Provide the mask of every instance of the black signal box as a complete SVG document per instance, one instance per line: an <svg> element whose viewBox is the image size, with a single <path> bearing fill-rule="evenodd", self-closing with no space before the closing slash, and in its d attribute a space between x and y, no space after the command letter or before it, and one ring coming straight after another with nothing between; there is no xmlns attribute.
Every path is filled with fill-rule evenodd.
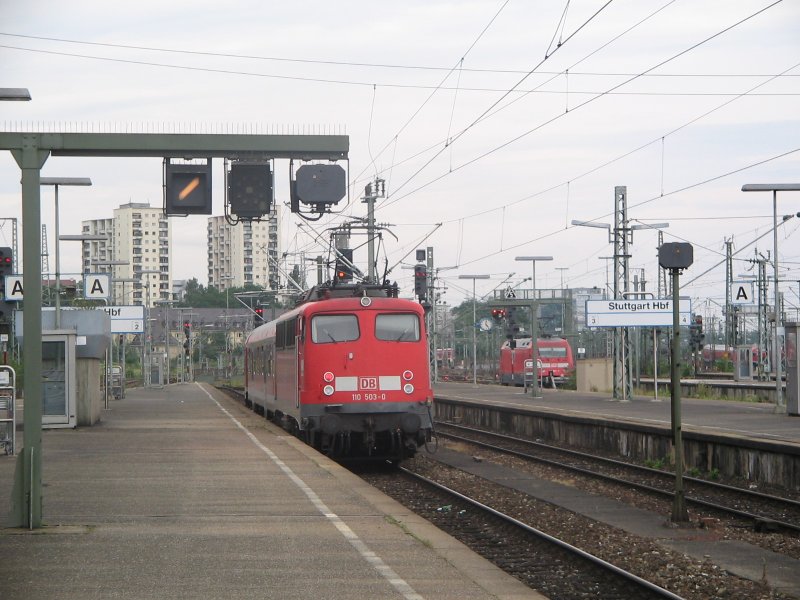
<svg viewBox="0 0 800 600"><path fill-rule="evenodd" d="M208 215L212 214L212 188L211 159L205 164L173 164L167 161L165 165L165 213L169 216L183 216L203 214Z"/></svg>
<svg viewBox="0 0 800 600"><path fill-rule="evenodd" d="M257 219L270 213L273 194L273 178L269 164L233 164L228 175L228 198L231 214L247 219Z"/></svg>
<svg viewBox="0 0 800 600"><path fill-rule="evenodd" d="M685 269L692 265L693 261L693 246L689 243L668 243L662 244L659 248L659 265L665 269Z"/></svg>
<svg viewBox="0 0 800 600"><path fill-rule="evenodd" d="M294 192L300 202L318 206L324 206L338 203L346 195L347 189L346 174L343 168L338 165L311 164L299 167L296 173Z"/></svg>

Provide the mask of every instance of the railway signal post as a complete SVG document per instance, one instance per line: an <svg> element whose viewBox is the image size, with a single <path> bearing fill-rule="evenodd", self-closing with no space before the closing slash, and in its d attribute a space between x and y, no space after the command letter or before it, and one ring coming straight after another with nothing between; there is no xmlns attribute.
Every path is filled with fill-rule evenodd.
<svg viewBox="0 0 800 600"><path fill-rule="evenodd" d="M683 483L683 467L684 469L682 438L680 393L679 351L680 341L679 280L680 273L693 264L693 246L688 243L665 243L659 249L659 265L671 272L673 299L673 332L671 354L671 417L674 449L675 467L675 486L671 520L676 523L686 523L689 519L685 501Z"/></svg>

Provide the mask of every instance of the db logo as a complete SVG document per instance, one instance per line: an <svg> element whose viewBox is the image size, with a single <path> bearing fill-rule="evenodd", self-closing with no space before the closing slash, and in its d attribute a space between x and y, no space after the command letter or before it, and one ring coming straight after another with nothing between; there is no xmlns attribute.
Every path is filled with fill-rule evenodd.
<svg viewBox="0 0 800 600"><path fill-rule="evenodd" d="M359 390L378 390L378 377L359 377Z"/></svg>

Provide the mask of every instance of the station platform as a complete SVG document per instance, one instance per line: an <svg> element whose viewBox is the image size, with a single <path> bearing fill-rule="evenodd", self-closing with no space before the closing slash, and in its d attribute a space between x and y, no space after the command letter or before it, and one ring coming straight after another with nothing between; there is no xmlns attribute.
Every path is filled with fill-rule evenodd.
<svg viewBox="0 0 800 600"><path fill-rule="evenodd" d="M488 405L503 406L575 416L587 416L621 423L628 422L671 428L671 403L669 395L659 391L657 402L654 395L635 396L626 402L615 401L609 393L545 389L540 390L542 398L534 398L521 387L473 384L460 382L440 382L433 386L434 398L469 401ZM716 400L681 397L681 419L683 431L734 437L738 439L778 443L789 448L796 446L800 452L800 417L777 413L775 404L768 402L745 402L729 400Z"/></svg>
<svg viewBox="0 0 800 600"><path fill-rule="evenodd" d="M95 427L43 431L43 483L44 527L31 531L8 528L0 529L0 595L4 600L120 598L152 599L199 598L337 599L341 598L463 600L543 598L407 509L364 483L361 479L207 385L183 384L157 389L130 389L124 400L114 401ZM8 514L15 464L14 457L0 457L0 512Z"/></svg>

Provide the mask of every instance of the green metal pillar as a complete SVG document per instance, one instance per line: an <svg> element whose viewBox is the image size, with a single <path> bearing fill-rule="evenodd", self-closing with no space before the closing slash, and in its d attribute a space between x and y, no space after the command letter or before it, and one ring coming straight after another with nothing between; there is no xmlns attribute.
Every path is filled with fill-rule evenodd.
<svg viewBox="0 0 800 600"><path fill-rule="evenodd" d="M17 458L11 504L10 525L16 527L40 528L42 524L42 397L41 389L42 349L41 301L42 289L40 256L41 238L40 170L49 155L49 151L40 150L37 135L24 136L21 149L11 151L22 171L23 269L23 287L25 296L28 300L24 305L23 326L24 330L23 361L25 366L23 415L24 437L22 451Z"/></svg>
<svg viewBox="0 0 800 600"><path fill-rule="evenodd" d="M682 425L680 383L680 323L679 312L680 308L679 281L680 269L671 269L672 277L673 301L673 329L671 359L671 415L675 465L675 476L674 497L671 518L672 522L679 523L684 523L689 521L685 500L683 481L683 472L684 464L682 438Z"/></svg>

